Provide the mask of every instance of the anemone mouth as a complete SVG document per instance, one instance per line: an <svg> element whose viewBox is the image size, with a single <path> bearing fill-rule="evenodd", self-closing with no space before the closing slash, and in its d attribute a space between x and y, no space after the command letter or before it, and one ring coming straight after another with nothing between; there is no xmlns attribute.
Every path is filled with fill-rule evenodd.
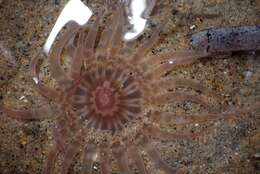
<svg viewBox="0 0 260 174"><path fill-rule="evenodd" d="M106 68L102 66L98 66L82 75L76 88L73 94L73 106L76 107L79 114L82 119L86 121L87 126L90 128L94 128L100 130L107 130L113 132L117 130L121 130L134 120L138 118L142 111L142 94L138 81L125 70L117 68Z"/></svg>
<svg viewBox="0 0 260 174"><path fill-rule="evenodd" d="M94 109L95 113L99 114L104 117L111 117L118 111L119 107L118 108L119 102L119 95L115 88L111 85L110 81L104 79L103 84L102 84L96 87L92 92L90 100L91 100L92 106L91 104L93 111Z"/></svg>

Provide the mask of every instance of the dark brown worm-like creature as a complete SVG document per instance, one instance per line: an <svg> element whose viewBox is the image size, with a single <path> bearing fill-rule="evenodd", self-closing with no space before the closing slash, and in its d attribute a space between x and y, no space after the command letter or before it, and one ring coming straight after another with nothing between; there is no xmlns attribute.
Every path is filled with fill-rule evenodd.
<svg viewBox="0 0 260 174"><path fill-rule="evenodd" d="M165 73L181 66L193 63L199 59L208 56L203 52L192 51L172 52L148 57L148 52L158 41L161 28L156 29L150 38L137 48L134 53L127 51L128 44L124 43L121 38L124 31L125 18L121 4L112 13L108 21L109 25L103 29L99 37L98 29L105 15L100 11L91 26L83 27L71 23L55 45L49 57L51 74L58 84L58 90L46 86L39 78L39 73L37 67L39 63L39 56L34 58L31 65L32 76L40 93L54 102L60 107L45 106L39 109L23 110L15 110L1 105L2 110L11 117L21 120L39 120L51 117L56 121L53 128L54 142L46 163L44 174L55 174L56 163L60 158L60 173L67 174L76 154L81 154L81 174L88 174L92 173L94 163L98 163L102 174L112 174L112 161L116 162L120 173L125 174L131 173L130 164L135 166L139 173L144 174L150 173L143 159L143 153L147 156L154 166L155 173L175 174L184 172L180 168L171 166L162 160L155 144L156 139L162 139L173 140L198 137L198 133L180 133L168 132L159 128L161 124L173 123L180 126L195 123L200 123L222 119L236 119L235 112L216 113L217 102L213 102L219 98L211 91L198 82L192 80L164 77ZM158 106L173 103L186 101L199 104L204 108L204 112L198 115L184 114L161 110ZM60 63L64 52L71 56L71 66L69 71L65 71ZM180 92L169 89L188 88L201 92L198 96L190 92Z"/></svg>
<svg viewBox="0 0 260 174"><path fill-rule="evenodd" d="M213 54L216 53L229 53L235 51L253 51L260 50L260 27L259 25L257 26L240 26L232 27L214 28L208 29L195 33L191 36L191 44L194 48L195 49L199 51L204 51L204 52Z"/></svg>

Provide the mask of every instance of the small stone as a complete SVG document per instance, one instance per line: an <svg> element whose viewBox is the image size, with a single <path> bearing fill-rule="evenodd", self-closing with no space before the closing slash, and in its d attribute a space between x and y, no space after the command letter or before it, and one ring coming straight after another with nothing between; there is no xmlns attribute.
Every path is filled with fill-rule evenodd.
<svg viewBox="0 0 260 174"><path fill-rule="evenodd" d="M251 78L253 74L254 73L250 71L246 71L245 74L245 81L248 82Z"/></svg>
<svg viewBox="0 0 260 174"><path fill-rule="evenodd" d="M191 27L190 25L190 30L195 30L197 28L196 25L192 25Z"/></svg>
<svg viewBox="0 0 260 174"><path fill-rule="evenodd" d="M23 100L25 97L26 96L21 96L19 99L19 100Z"/></svg>
<svg viewBox="0 0 260 174"><path fill-rule="evenodd" d="M252 156L255 158L260 158L260 152L259 152L255 154Z"/></svg>
<svg viewBox="0 0 260 174"><path fill-rule="evenodd" d="M22 145L26 145L28 142L27 138L26 137L22 137L20 141L20 142Z"/></svg>

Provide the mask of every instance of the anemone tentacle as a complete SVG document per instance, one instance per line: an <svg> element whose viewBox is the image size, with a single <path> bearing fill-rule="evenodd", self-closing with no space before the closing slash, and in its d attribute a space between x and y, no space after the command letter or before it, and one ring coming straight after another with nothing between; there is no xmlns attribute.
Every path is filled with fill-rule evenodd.
<svg viewBox="0 0 260 174"><path fill-rule="evenodd" d="M146 71L146 76L149 77L150 77L155 80L158 80L163 74L173 70L180 67L181 66L189 65L193 63L198 61L200 59L206 57L208 57L208 55L204 53L199 53L195 52L195 54L190 54L193 52L188 51L187 53L182 55L183 52L177 53L179 52L174 53L172 56L170 54L168 59L166 59L166 56L162 58L167 60L162 61L162 64L155 64L147 73ZM150 66L154 64L149 64ZM174 56L175 53L177 56ZM159 60L158 60L159 62L161 61Z"/></svg>
<svg viewBox="0 0 260 174"><path fill-rule="evenodd" d="M93 165L96 160L97 154L98 154L98 150L96 146L93 142L88 142L90 143L87 143L83 153L83 165L81 170L81 174L91 173L92 171Z"/></svg>
<svg viewBox="0 0 260 174"><path fill-rule="evenodd" d="M69 26L69 28L68 29L56 44L53 49L51 53L49 61L50 61L50 67L51 75L59 82L60 86L67 86L70 81L70 80L67 74L66 74L61 66L61 58L63 50L65 46L69 41L71 38L80 28L77 24L73 23Z"/></svg>
<svg viewBox="0 0 260 174"><path fill-rule="evenodd" d="M45 106L39 107L41 108L31 109L13 109L3 106L1 108L2 111L6 113L6 114L12 118L23 121L41 120L42 120L54 117L53 116L52 113L53 113L53 109L49 106L43 105Z"/></svg>
<svg viewBox="0 0 260 174"><path fill-rule="evenodd" d="M81 140L76 140L74 141L67 146L69 147L67 147L65 152L64 153L64 157L63 161L61 165L61 173L68 173L69 168L71 165L76 154L79 150L80 143L78 142Z"/></svg>
<svg viewBox="0 0 260 174"><path fill-rule="evenodd" d="M102 145L100 148L100 159L101 157L100 162L101 174L108 174L112 173L110 161L109 150L110 150L108 146L107 148L107 145Z"/></svg>
<svg viewBox="0 0 260 174"><path fill-rule="evenodd" d="M208 98L204 96L197 96L193 95L189 92L173 92L169 93L166 93L155 96L154 99L155 104L166 104L170 102L182 102L189 101L202 105L206 109L210 111L214 109L214 108L209 102Z"/></svg>
<svg viewBox="0 0 260 174"><path fill-rule="evenodd" d="M128 153L131 158L134 162L134 163L138 170L141 174L148 174L148 173L143 160L139 150L135 145L130 145L130 147L128 149Z"/></svg>
<svg viewBox="0 0 260 174"><path fill-rule="evenodd" d="M158 127L153 125L150 125L145 128L146 134L155 138L156 138L172 141L180 139L193 139L197 137L198 137L199 133L175 133L164 131L159 128Z"/></svg>
<svg viewBox="0 0 260 174"><path fill-rule="evenodd" d="M43 174L53 174L54 172L55 165L58 158L59 153L59 149L54 145L54 147L52 147L48 154L48 155L44 169Z"/></svg>
<svg viewBox="0 0 260 174"><path fill-rule="evenodd" d="M173 123L177 125L185 125L190 124L207 122L212 121L216 121L222 119L229 119L233 120L238 118L236 114L234 113L202 113L194 115L195 114L176 113L159 111L155 111L152 115L151 113L151 118L154 119L154 122L166 123Z"/></svg>
<svg viewBox="0 0 260 174"><path fill-rule="evenodd" d="M154 164L154 167L158 170L160 170L167 174L176 174L179 170L175 168L173 168L165 163L161 158L159 153L155 146L154 142L150 140L149 139L146 135L143 135L142 137L142 141L141 143L144 150L147 154L150 159L151 159Z"/></svg>
<svg viewBox="0 0 260 174"><path fill-rule="evenodd" d="M104 30L101 35L101 37L99 41L99 43L97 47L97 51L96 58L107 58L109 49L112 43L113 37L116 33L115 34L116 28L119 24L120 18L120 8L118 8L112 15L110 21L110 26L104 29Z"/></svg>
<svg viewBox="0 0 260 174"><path fill-rule="evenodd" d="M159 38L159 34L163 27L163 24L161 24L155 31L152 35L151 38L150 38L142 45L138 48L137 49L137 50L130 59L129 59L131 64L137 65L141 60L142 62L142 58L143 60L148 51L149 50L156 44Z"/></svg>

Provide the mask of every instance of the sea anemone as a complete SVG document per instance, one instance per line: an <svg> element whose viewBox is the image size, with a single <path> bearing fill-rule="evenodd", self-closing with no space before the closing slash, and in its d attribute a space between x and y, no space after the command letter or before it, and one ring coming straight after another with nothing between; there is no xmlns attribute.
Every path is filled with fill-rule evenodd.
<svg viewBox="0 0 260 174"><path fill-rule="evenodd" d="M139 173L145 174L150 173L144 158L148 159L156 170L169 174L180 173L184 171L178 167L173 167L162 160L155 144L155 140L162 139L170 140L199 137L200 133L176 133L167 131L161 128L161 124L173 123L180 126L195 123L225 119L235 119L234 112L218 113L218 97L211 91L198 82L191 80L175 78L164 76L167 72L184 65L188 65L208 55L202 52L187 50L179 52L173 51L159 55L148 54L149 50L157 43L162 26L158 27L152 34L150 38L138 47L133 49L121 39L124 32L125 16L121 3L114 11L108 14L100 10L91 26L89 25L82 27L74 23L70 23L65 31L54 46L49 57L51 74L58 84L58 89L53 89L45 85L40 79L38 70L39 56L34 57L31 66L32 75L37 88L41 94L55 102L59 107L45 106L39 109L23 110L15 110L2 106L3 111L11 117L21 120L36 120L48 118L51 114L55 120L55 125L53 129L54 144L49 154L44 172L46 174L54 173L55 167L59 157L62 158L59 171L63 174L67 173L74 159L79 153L82 157L81 174L92 173L94 162L98 163L102 174L112 173L112 164L116 162L117 170L123 174L131 173L130 164L134 164ZM181 103L186 101L197 104L203 108L201 113L197 115L178 113L161 109L161 107L170 103ZM68 54L71 59L71 68L66 72L61 63L64 54ZM103 28L99 27L104 17L108 17L107 27ZM193 89L181 91L175 90L180 88ZM191 90L199 92L194 94ZM136 50L134 52L128 50Z"/></svg>

